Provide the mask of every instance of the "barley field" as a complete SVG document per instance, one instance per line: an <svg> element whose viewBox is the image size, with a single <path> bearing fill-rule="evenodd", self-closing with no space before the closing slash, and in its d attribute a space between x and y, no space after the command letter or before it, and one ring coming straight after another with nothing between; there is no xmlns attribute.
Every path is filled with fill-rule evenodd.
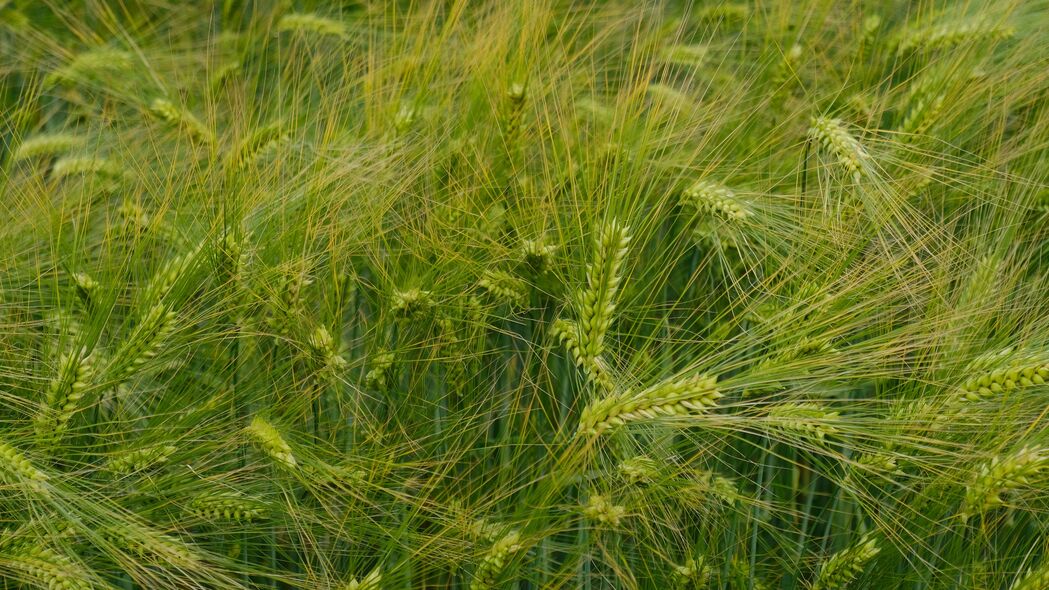
<svg viewBox="0 0 1049 590"><path fill-rule="evenodd" d="M357 0L0 0L0 588L65 590L412 589L1048 590L1049 569L1049 3L1044 0Z"/></svg>

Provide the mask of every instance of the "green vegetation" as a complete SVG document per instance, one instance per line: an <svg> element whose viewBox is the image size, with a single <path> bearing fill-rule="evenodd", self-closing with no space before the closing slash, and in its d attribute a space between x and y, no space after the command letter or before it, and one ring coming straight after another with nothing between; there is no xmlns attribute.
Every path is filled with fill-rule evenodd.
<svg viewBox="0 0 1049 590"><path fill-rule="evenodd" d="M0 588L7 589L606 589L720 588L732 590L944 589L1049 589L1049 6L1044 0L759 0L705 1L229 0L0 0Z"/></svg>

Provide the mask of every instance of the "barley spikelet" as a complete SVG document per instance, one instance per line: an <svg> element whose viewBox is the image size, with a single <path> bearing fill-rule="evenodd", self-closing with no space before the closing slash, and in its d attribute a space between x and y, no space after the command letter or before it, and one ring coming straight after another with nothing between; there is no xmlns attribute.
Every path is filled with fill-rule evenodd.
<svg viewBox="0 0 1049 590"><path fill-rule="evenodd" d="M1049 589L1049 562L1045 562L1036 568L1030 569L1010 586L1010 590L1044 590Z"/></svg>
<svg viewBox="0 0 1049 590"><path fill-rule="evenodd" d="M511 149L516 145L520 132L526 94L525 86L521 83L513 83L506 93L508 101L508 107L504 125L506 146Z"/></svg>
<svg viewBox="0 0 1049 590"><path fill-rule="evenodd" d="M686 489L697 496L705 498L711 498L729 505L734 504L744 498L736 482L713 471L707 470L701 470L691 475L692 484Z"/></svg>
<svg viewBox="0 0 1049 590"><path fill-rule="evenodd" d="M899 475L903 473L898 466L897 459L890 454L873 452L861 454L856 460L856 465L852 467L849 474L858 473L864 475Z"/></svg>
<svg viewBox="0 0 1049 590"><path fill-rule="evenodd" d="M637 456L625 460L619 463L617 469L620 475L630 484L635 485L644 483L645 484L653 482L658 472L658 467L655 460L646 456Z"/></svg>
<svg viewBox="0 0 1049 590"><path fill-rule="evenodd" d="M922 50L929 51L933 50L948 49L959 45L992 40L1002 40L1012 37L1015 32L1012 27L991 23L984 20L972 20L950 23L946 23L918 28L905 33L898 43L898 52L905 53Z"/></svg>
<svg viewBox="0 0 1049 590"><path fill-rule="evenodd" d="M421 318L429 314L433 309L435 305L430 291L423 290L416 288L394 292L391 298L391 309L396 319L408 321Z"/></svg>
<svg viewBox="0 0 1049 590"><path fill-rule="evenodd" d="M232 491L222 491L201 494L193 498L189 505L190 511L205 520L220 521L249 522L260 519L265 518L267 514L265 507L257 500Z"/></svg>
<svg viewBox="0 0 1049 590"><path fill-rule="evenodd" d="M599 435L611 429L632 422L662 418L690 416L705 412L716 405L717 401L722 395L716 388L716 377L698 376L670 379L640 392L636 393L630 391L600 399L586 406L581 413L578 434Z"/></svg>
<svg viewBox="0 0 1049 590"><path fill-rule="evenodd" d="M748 207L738 199L734 191L722 185L706 180L702 180L693 184L682 193L682 203L691 207L702 213L716 215L729 221L741 221L753 214Z"/></svg>
<svg viewBox="0 0 1049 590"><path fill-rule="evenodd" d="M46 546L41 541L21 543L9 554L4 556L12 567L25 573L28 578L34 580L44 588L60 590L90 590L96 586L89 581L91 577L85 569L68 557Z"/></svg>
<svg viewBox="0 0 1049 590"><path fill-rule="evenodd" d="M195 269L200 259L199 254L203 251L204 242L201 242L184 254L178 255L166 261L162 267L154 274L140 296L141 300L147 302L157 302L166 299L173 291L176 286Z"/></svg>
<svg viewBox="0 0 1049 590"><path fill-rule="evenodd" d="M470 586L470 590L493 590L498 587L499 578L503 573L513 556L524 548L520 538L520 534L516 531L511 531L494 543L478 565Z"/></svg>
<svg viewBox="0 0 1049 590"><path fill-rule="evenodd" d="M85 390L90 386L93 373L92 359L86 348L82 347L78 351L63 356L59 364L59 370L49 387L47 398L36 417L34 423L37 434L46 445L55 445L63 435L72 417L79 408L79 402L83 398Z"/></svg>
<svg viewBox="0 0 1049 590"><path fill-rule="evenodd" d="M114 179L125 177L127 172L117 163L106 158L87 156L67 156L56 161L51 169L51 175L55 180L77 175L94 175Z"/></svg>
<svg viewBox="0 0 1049 590"><path fill-rule="evenodd" d="M974 475L967 489L959 514L963 520L971 516L981 514L1004 504L1003 494L1019 490L1035 484L1036 480L1049 464L1049 451L1043 448L1033 447L1025 447L1010 455L994 457L991 461L981 466Z"/></svg>
<svg viewBox="0 0 1049 590"><path fill-rule="evenodd" d="M44 485L48 478L46 474L37 468L20 452L5 441L0 440L0 467L6 475L12 475L18 480L25 482L32 491L43 496L48 496L49 493Z"/></svg>
<svg viewBox="0 0 1049 590"><path fill-rule="evenodd" d="M382 579L380 567L376 567L363 578L358 581L355 577L338 587L338 590L380 590Z"/></svg>
<svg viewBox="0 0 1049 590"><path fill-rule="evenodd" d="M151 556L160 558L169 565L184 565L192 563L193 557L190 547L179 538L157 532L145 526L128 523L120 523L115 525L107 527L102 533L105 538L122 549L139 557Z"/></svg>
<svg viewBox="0 0 1049 590"><path fill-rule="evenodd" d="M827 436L835 434L837 430L833 423L840 417L838 412L828 411L817 403L811 402L788 402L776 404L770 407L767 415L770 423L778 428L808 435L819 441L824 441Z"/></svg>
<svg viewBox="0 0 1049 590"><path fill-rule="evenodd" d="M598 494L591 494L588 499L587 503L583 505L581 509L584 516L588 519L601 525L614 526L619 526L626 515L626 508L612 503L609 499L602 495Z"/></svg>
<svg viewBox="0 0 1049 590"><path fill-rule="evenodd" d="M335 372L345 367L346 363L345 359L339 355L338 345L328 329L323 326L317 326L308 338L307 343L310 353L316 364L317 364L325 370Z"/></svg>
<svg viewBox="0 0 1049 590"><path fill-rule="evenodd" d="M173 127L181 129L193 140L210 145L216 141L214 134L206 125L190 112L177 106L169 100L162 98L155 98L150 105L150 111L155 117Z"/></svg>
<svg viewBox="0 0 1049 590"><path fill-rule="evenodd" d="M243 139L229 157L229 165L236 169L243 169L255 162L266 152L276 149L279 145L288 141L288 136L281 131L282 125L278 122L258 128L247 137Z"/></svg>
<svg viewBox="0 0 1049 590"><path fill-rule="evenodd" d="M281 466L291 469L296 468L298 464L290 446L276 428L263 418L256 416L252 421L247 430L248 435L256 445L260 447L263 452Z"/></svg>
<svg viewBox="0 0 1049 590"><path fill-rule="evenodd" d="M665 47L661 50L660 57L664 62L685 66L700 67L706 62L709 49L706 45L684 45L678 44Z"/></svg>
<svg viewBox="0 0 1049 590"><path fill-rule="evenodd" d="M943 110L945 95L936 89L936 84L932 81L923 81L916 86L909 96L907 113L899 127L902 141L909 141L926 133L938 120Z"/></svg>
<svg viewBox="0 0 1049 590"><path fill-rule="evenodd" d="M53 156L82 148L87 143L84 137L62 133L54 133L35 136L24 141L19 145L12 158L14 162L44 156Z"/></svg>
<svg viewBox="0 0 1049 590"><path fill-rule="evenodd" d="M552 244L547 244L544 236L534 240L523 240L520 251L522 262L533 275L541 275L547 272L553 267L554 261L554 256L557 250L557 246Z"/></svg>
<svg viewBox="0 0 1049 590"><path fill-rule="evenodd" d="M346 25L341 22L310 13L291 13L281 17L277 24L277 30L283 32L292 32L297 33L335 36L341 38L346 38L347 34Z"/></svg>
<svg viewBox="0 0 1049 590"><path fill-rule="evenodd" d="M417 106L410 101L405 100L400 105L393 118L393 125L395 130L399 133L405 133L413 126L419 117Z"/></svg>
<svg viewBox="0 0 1049 590"><path fill-rule="evenodd" d="M880 551L876 540L868 536L862 538L854 545L836 553L823 562L815 579L811 585L809 590L840 590L845 588L863 571L866 566Z"/></svg>
<svg viewBox="0 0 1049 590"><path fill-rule="evenodd" d="M137 324L114 355L106 371L107 377L115 384L123 383L132 377L137 370L157 355L174 329L176 314L160 302L150 308Z"/></svg>
<svg viewBox="0 0 1049 590"><path fill-rule="evenodd" d="M71 275L77 295L85 309L89 310L94 309L100 284L85 272L76 272Z"/></svg>
<svg viewBox="0 0 1049 590"><path fill-rule="evenodd" d="M370 389L382 392L388 392L393 378L393 368L395 357L391 352L381 352L373 356L371 363L371 367L365 376L365 385Z"/></svg>
<svg viewBox="0 0 1049 590"><path fill-rule="evenodd" d="M609 392L614 389L614 384L602 358L587 356L579 344L580 340L579 330L576 323L565 319L559 319L552 323L550 330L556 339L566 348L577 366L583 370L587 377L604 391Z"/></svg>
<svg viewBox="0 0 1049 590"><path fill-rule="evenodd" d="M707 5L697 8L695 15L695 19L699 22L721 22L725 23L730 22L735 23L744 22L750 17L750 9L746 4L736 3L717 4Z"/></svg>
<svg viewBox="0 0 1049 590"><path fill-rule="evenodd" d="M798 72L801 66L801 59L803 55L803 49L801 45L794 44L783 54L782 59L776 66L772 74L770 83L774 91L773 98L778 102L782 102L783 98L794 88L795 82L798 78Z"/></svg>
<svg viewBox="0 0 1049 590"><path fill-rule="evenodd" d="M821 116L812 118L809 133L810 138L818 143L834 155L838 162L852 175L853 179L857 182L864 176L869 165L869 155L862 145L848 130L846 126L841 120Z"/></svg>
<svg viewBox="0 0 1049 590"><path fill-rule="evenodd" d="M1016 359L1009 366L979 373L971 376L962 384L959 401L975 402L988 399L1009 392L1045 384L1049 379L1049 363L1038 360Z"/></svg>
<svg viewBox="0 0 1049 590"><path fill-rule="evenodd" d="M528 292L526 282L504 271L498 270L486 270L478 282L478 286L489 294L495 299L516 308L524 307L528 300Z"/></svg>
<svg viewBox="0 0 1049 590"><path fill-rule="evenodd" d="M271 313L265 320L267 326L276 334L291 335L292 327L298 324L305 313L306 301L302 291L314 281L301 273L289 271L283 276L278 289L274 292L269 302Z"/></svg>
<svg viewBox="0 0 1049 590"><path fill-rule="evenodd" d="M66 65L51 72L45 77L44 84L50 86L61 84L69 85L92 81L104 75L114 75L131 69L133 62L131 54L123 51L108 49L97 49L77 55Z"/></svg>
<svg viewBox="0 0 1049 590"><path fill-rule="evenodd" d="M177 451L177 447L170 445L157 445L123 452L110 459L107 463L107 469L114 473L124 475L147 470L166 463L171 455Z"/></svg>
<svg viewBox="0 0 1049 590"><path fill-rule="evenodd" d="M233 61L217 67L215 71L210 75L209 86L214 90L218 90L240 72L242 68L242 64L238 61Z"/></svg>
<svg viewBox="0 0 1049 590"><path fill-rule="evenodd" d="M688 559L683 563L679 565L674 565L672 569L672 576L674 587L682 590L692 588L697 589L706 587L712 573L710 566L705 564L705 560L701 556L700 558Z"/></svg>
<svg viewBox="0 0 1049 590"><path fill-rule="evenodd" d="M623 278L622 268L631 238L628 228L620 225L615 219L602 228L596 240L594 258L587 268L587 287L578 294L578 344L584 358L595 359L604 352L604 338L610 326L616 307L616 297Z"/></svg>

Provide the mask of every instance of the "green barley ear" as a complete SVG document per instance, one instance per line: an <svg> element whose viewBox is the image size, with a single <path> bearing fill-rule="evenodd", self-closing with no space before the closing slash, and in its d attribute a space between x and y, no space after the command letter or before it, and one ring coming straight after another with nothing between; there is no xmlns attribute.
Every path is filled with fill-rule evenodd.
<svg viewBox="0 0 1049 590"><path fill-rule="evenodd" d="M1028 570L1026 574L1019 578L1010 586L1010 590L1046 590L1049 586L1049 560L1036 568Z"/></svg>
<svg viewBox="0 0 1049 590"><path fill-rule="evenodd" d="M157 445L123 452L111 458L106 464L106 468L113 473L121 475L126 475L148 470L166 463L171 455L177 451L177 447L170 445Z"/></svg>
<svg viewBox="0 0 1049 590"><path fill-rule="evenodd" d="M397 320L408 321L419 319L428 315L433 311L435 304L430 291L414 288L406 290L394 292L391 298L391 310Z"/></svg>
<svg viewBox="0 0 1049 590"><path fill-rule="evenodd" d="M709 47L705 45L697 44L690 45L676 44L662 48L660 55L661 61L671 64L693 67L700 67L706 62L709 51Z"/></svg>
<svg viewBox="0 0 1049 590"><path fill-rule="evenodd" d="M419 117L419 110L415 104L409 100L403 100L399 105L398 109L394 115L393 124L394 129L399 133L406 133L415 123Z"/></svg>
<svg viewBox="0 0 1049 590"><path fill-rule="evenodd" d="M216 68L209 78L209 86L214 91L220 90L228 81L232 80L235 76L241 72L242 68L241 62L237 61L231 61Z"/></svg>
<svg viewBox="0 0 1049 590"><path fill-rule="evenodd" d="M68 590L91 590L97 586L91 581L92 576L80 565L67 556L62 554L47 546L39 539L18 544L13 550L3 557L7 567L23 574L27 580L32 580L41 588Z"/></svg>
<svg viewBox="0 0 1049 590"><path fill-rule="evenodd" d="M359 582L355 577L337 588L339 590L381 590L381 584L382 580L381 571L381 567L376 567L363 578Z"/></svg>
<svg viewBox="0 0 1049 590"><path fill-rule="evenodd" d="M689 187L682 194L681 203L696 210L700 213L714 215L728 221L742 221L753 214L747 205L737 197L734 191L720 184L706 180L700 180Z"/></svg>
<svg viewBox="0 0 1049 590"><path fill-rule="evenodd" d="M277 24L277 31L305 34L314 34L322 36L333 36L343 39L348 38L346 25L339 21L310 13L290 13L281 17Z"/></svg>
<svg viewBox="0 0 1049 590"><path fill-rule="evenodd" d="M672 576L674 587L680 589L697 588L702 588L706 587L711 576L712 570L709 565L705 565L703 557L686 559L685 562L679 565L674 565L672 571Z"/></svg>
<svg viewBox="0 0 1049 590"><path fill-rule="evenodd" d="M742 3L721 3L703 6L697 9L694 17L697 22L702 23L722 24L733 23L742 23L747 21L751 13L750 7Z"/></svg>
<svg viewBox="0 0 1049 590"><path fill-rule="evenodd" d="M883 21L882 17L877 14L872 14L865 18L862 24L862 33L865 42L869 43L873 41L882 27Z"/></svg>
<svg viewBox="0 0 1049 590"><path fill-rule="evenodd" d="M38 135L22 142L14 152L13 161L18 161L46 156L53 156L80 149L86 144L85 138L71 134L59 133Z"/></svg>
<svg viewBox="0 0 1049 590"><path fill-rule="evenodd" d="M393 368L395 357L390 351L376 353L370 363L370 368L365 377L365 385L370 389L381 392L388 392L394 377L393 372Z"/></svg>
<svg viewBox="0 0 1049 590"><path fill-rule="evenodd" d="M194 496L189 505L190 511L202 519L212 521L251 522L267 517L267 511L264 505L258 500L234 491L224 491L207 492Z"/></svg>
<svg viewBox="0 0 1049 590"><path fill-rule="evenodd" d="M79 403L90 384L94 371L91 357L86 347L82 347L76 352L64 355L59 364L59 371L50 384L46 401L42 406L34 421L34 426L41 442L46 446L54 446L63 435L71 419L79 408Z"/></svg>
<svg viewBox="0 0 1049 590"><path fill-rule="evenodd" d="M970 375L962 386L959 401L975 402L989 399L1004 393L1045 384L1049 379L1049 362L1035 359L1016 358L1009 365L992 370L986 370Z"/></svg>
<svg viewBox="0 0 1049 590"><path fill-rule="evenodd" d="M106 369L107 380L114 385L122 384L132 377L138 369L158 354L175 327L176 314L163 303L156 303L144 314L112 358Z"/></svg>
<svg viewBox="0 0 1049 590"><path fill-rule="evenodd" d="M187 252L176 256L168 260L164 264L152 277L139 297L141 301L150 303L164 301L173 292L175 287L195 270L200 260L200 256L205 242L201 242Z"/></svg>
<svg viewBox="0 0 1049 590"><path fill-rule="evenodd" d="M1015 30L1009 26L989 22L984 19L974 19L972 20L944 23L916 28L904 32L898 43L898 52L902 54L920 51L932 51L952 48L960 45L986 41L994 41L1007 39L1015 35Z"/></svg>
<svg viewBox="0 0 1049 590"><path fill-rule="evenodd" d="M1035 478L1041 475L1049 463L1049 451L1043 448L1033 447L1025 447L1010 455L994 457L991 461L981 466L974 476L966 491L959 515L964 521L971 516L982 514L992 509L1005 504L1003 494L1020 490L1035 484Z"/></svg>
<svg viewBox="0 0 1049 590"><path fill-rule="evenodd" d="M98 297L99 283L86 273L87 272L73 272L72 277L76 293L78 297L85 309L90 310L94 309Z"/></svg>
<svg viewBox="0 0 1049 590"><path fill-rule="evenodd" d="M580 416L578 434L595 436L628 423L649 420L697 415L713 408L722 395L716 388L716 377L698 376L670 379L637 393L629 391L599 399L585 407Z"/></svg>
<svg viewBox="0 0 1049 590"><path fill-rule="evenodd" d="M511 530L492 545L477 567L470 585L470 590L493 590L499 586L499 579L513 556L524 548L520 535L517 531Z"/></svg>
<svg viewBox="0 0 1049 590"><path fill-rule="evenodd" d="M524 240L521 245L520 250L521 261L532 275L538 276L547 272L554 266L554 257L557 251L556 245L546 243L545 235L535 240Z"/></svg>
<svg viewBox="0 0 1049 590"><path fill-rule="evenodd" d="M104 76L116 75L130 70L134 63L131 54L123 51L108 49L98 49L79 54L73 58L68 64L49 73L44 80L45 86L52 86L60 84L70 85L94 81Z"/></svg>
<svg viewBox="0 0 1049 590"><path fill-rule="evenodd" d="M505 143L507 147L512 149L517 143L520 132L526 94L526 89L524 83L513 83L507 91L508 106L504 124L504 131Z"/></svg>
<svg viewBox="0 0 1049 590"><path fill-rule="evenodd" d="M243 169L257 161L266 153L276 149L282 144L287 142L290 138L282 130L282 125L279 121L257 129L239 143L228 158L228 165L235 169Z"/></svg>
<svg viewBox="0 0 1049 590"><path fill-rule="evenodd" d="M509 273L501 270L493 269L484 272L478 283L478 287L487 292L493 299L506 304L513 308L526 307L528 300L528 288L525 282Z"/></svg>
<svg viewBox="0 0 1049 590"><path fill-rule="evenodd" d="M938 89L939 83L933 80L921 80L912 90L907 100L907 112L899 126L900 140L904 142L909 142L925 134L938 120L943 110L945 95Z"/></svg>
<svg viewBox="0 0 1049 590"><path fill-rule="evenodd" d="M622 478L632 485L653 483L658 473L658 465L654 459L643 455L624 460L617 465L617 470Z"/></svg>
<svg viewBox="0 0 1049 590"><path fill-rule="evenodd" d="M779 103L786 95L790 94L798 79L798 72L801 66L801 59L803 55L803 49L801 45L795 44L784 53L781 61L775 66L775 70L772 72L770 84L774 91L773 99Z"/></svg>
<svg viewBox="0 0 1049 590"><path fill-rule="evenodd" d="M833 425L839 417L839 413L827 410L817 403L813 402L788 402L771 405L767 411L767 418L774 427L810 436L818 441L823 442L826 437L837 433L837 428Z"/></svg>
<svg viewBox="0 0 1049 590"><path fill-rule="evenodd" d="M184 564L190 562L193 557L190 549L181 539L157 532L148 527L136 523L120 522L106 527L100 532L103 538L124 550L140 558L148 556L156 556L170 564Z"/></svg>
<svg viewBox="0 0 1049 590"><path fill-rule="evenodd" d="M88 156L67 156L56 161L50 171L51 177L57 180L72 176L93 175L111 179L119 179L127 177L128 173L121 165L107 158Z"/></svg>
<svg viewBox="0 0 1049 590"><path fill-rule="evenodd" d="M585 358L594 359L604 352L604 338L611 324L616 307L616 299L622 279L622 268L631 238L628 228L620 225L615 219L601 229L596 240L594 258L587 268L587 287L578 294L578 344Z"/></svg>
<svg viewBox="0 0 1049 590"><path fill-rule="evenodd" d="M901 475L904 473L899 468L896 457L887 453L873 452L858 455L855 466L850 465L849 477L862 476L878 476Z"/></svg>
<svg viewBox="0 0 1049 590"><path fill-rule="evenodd" d="M294 469L299 465L290 446L276 428L263 418L256 416L247 429L247 433L254 443L267 455L280 466L290 469Z"/></svg>
<svg viewBox="0 0 1049 590"><path fill-rule="evenodd" d="M149 215L143 207L138 203L131 199L125 199L117 209L117 213L121 222L121 226L127 230L144 233L150 228L150 219Z"/></svg>
<svg viewBox="0 0 1049 590"><path fill-rule="evenodd" d="M603 390L610 393L615 387L609 371L602 357L591 357L587 356L579 343L581 339L578 326L575 322L563 319L557 319L552 324L550 328L551 333L568 351L576 365L583 370L586 376Z"/></svg>
<svg viewBox="0 0 1049 590"><path fill-rule="evenodd" d="M870 156L862 145L848 130L844 122L839 119L830 118L825 116L812 117L809 132L809 138L822 146L834 156L843 168L850 173L855 182L859 182L862 177L866 175L869 167Z"/></svg>
<svg viewBox="0 0 1049 590"><path fill-rule="evenodd" d="M744 498L736 481L709 470L699 470L690 477L693 483L689 485L689 490L698 496L706 498L712 498L732 506Z"/></svg>
<svg viewBox="0 0 1049 590"><path fill-rule="evenodd" d="M317 326L308 338L307 343L311 356L316 364L325 370L333 372L337 372L346 366L346 360L339 354L338 345L328 329L323 326Z"/></svg>
<svg viewBox="0 0 1049 590"><path fill-rule="evenodd" d="M880 551L876 540L867 535L862 538L854 545L836 553L823 562L815 579L811 585L809 590L840 590L845 588L863 571L866 566Z"/></svg>
<svg viewBox="0 0 1049 590"><path fill-rule="evenodd" d="M206 144L213 144L216 140L214 134L206 125L190 112L177 106L169 100L157 97L151 102L149 110L156 118L172 127L180 129L195 141Z"/></svg>
<svg viewBox="0 0 1049 590"><path fill-rule="evenodd" d="M42 471L36 467L19 451L5 441L0 440L0 469L6 481L13 476L14 482L24 482L35 493L42 496L50 496L45 484L49 477Z"/></svg>
<svg viewBox="0 0 1049 590"><path fill-rule="evenodd" d="M599 494L590 494L587 502L581 508L582 513L586 518L599 524L614 527L619 526L626 515L626 508L612 503L607 497Z"/></svg>
<svg viewBox="0 0 1049 590"><path fill-rule="evenodd" d="M278 287L269 301L270 313L265 320L267 327L271 329L274 334L287 335L292 331L292 326L301 320L301 316L305 314L306 302L303 291L313 283L312 279L300 273L288 271L284 274Z"/></svg>

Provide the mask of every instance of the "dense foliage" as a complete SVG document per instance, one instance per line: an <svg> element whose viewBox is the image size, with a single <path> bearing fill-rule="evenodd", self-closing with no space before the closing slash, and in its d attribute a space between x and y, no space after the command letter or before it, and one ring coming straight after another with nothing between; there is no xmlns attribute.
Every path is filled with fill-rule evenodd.
<svg viewBox="0 0 1049 590"><path fill-rule="evenodd" d="M1049 188L1049 6L1042 1L754 0L749 2L379 1L13 0L0 3L0 580L5 589L463 588L990 589L1049 589Z"/></svg>

